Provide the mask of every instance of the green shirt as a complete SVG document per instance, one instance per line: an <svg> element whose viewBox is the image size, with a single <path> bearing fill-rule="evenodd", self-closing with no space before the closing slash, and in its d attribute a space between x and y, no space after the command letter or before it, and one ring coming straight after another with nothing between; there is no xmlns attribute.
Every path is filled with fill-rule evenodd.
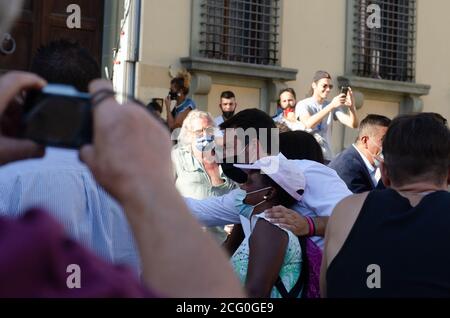
<svg viewBox="0 0 450 318"><path fill-rule="evenodd" d="M182 196L197 199L204 199L213 196L221 196L236 188L236 184L224 175L220 166L219 165L220 176L225 182L217 186L213 186L210 179L201 162L194 157L189 146L175 146L172 151L172 159L176 176L176 186Z"/></svg>

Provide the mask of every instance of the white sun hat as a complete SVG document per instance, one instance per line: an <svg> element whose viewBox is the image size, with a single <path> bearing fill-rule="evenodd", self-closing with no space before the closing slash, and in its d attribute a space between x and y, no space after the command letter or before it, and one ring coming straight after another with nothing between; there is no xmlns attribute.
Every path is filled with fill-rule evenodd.
<svg viewBox="0 0 450 318"><path fill-rule="evenodd" d="M235 167L245 170L261 170L262 173L266 174L276 183L290 195L298 201L300 201L304 192L306 183L304 174L295 160L289 160L281 153L278 155L261 158L252 164L234 164Z"/></svg>

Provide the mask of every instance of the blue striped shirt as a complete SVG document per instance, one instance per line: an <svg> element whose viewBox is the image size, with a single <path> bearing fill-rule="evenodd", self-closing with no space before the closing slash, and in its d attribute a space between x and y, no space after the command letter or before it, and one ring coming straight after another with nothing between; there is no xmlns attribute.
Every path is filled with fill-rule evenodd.
<svg viewBox="0 0 450 318"><path fill-rule="evenodd" d="M134 239L125 215L119 204L98 185L87 167L79 161L77 151L51 148L47 148L45 158L28 160L13 163L0 167L0 215L14 217L18 217L32 207L43 208L56 218L64 227L68 235L96 253L100 257L116 264L124 264L130 266L136 273L140 273L140 262Z"/></svg>

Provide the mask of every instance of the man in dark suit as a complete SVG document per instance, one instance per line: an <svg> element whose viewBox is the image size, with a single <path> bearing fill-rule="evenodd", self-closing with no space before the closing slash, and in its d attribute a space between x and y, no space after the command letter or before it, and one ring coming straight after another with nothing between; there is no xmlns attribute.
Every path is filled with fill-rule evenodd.
<svg viewBox="0 0 450 318"><path fill-rule="evenodd" d="M376 176L376 171L379 164L378 157L381 153L382 140L390 123L390 119L385 116L370 114L360 123L359 134L356 143L350 146L329 163L329 167L335 170L344 181L353 193L359 193L375 189L379 181L379 176Z"/></svg>

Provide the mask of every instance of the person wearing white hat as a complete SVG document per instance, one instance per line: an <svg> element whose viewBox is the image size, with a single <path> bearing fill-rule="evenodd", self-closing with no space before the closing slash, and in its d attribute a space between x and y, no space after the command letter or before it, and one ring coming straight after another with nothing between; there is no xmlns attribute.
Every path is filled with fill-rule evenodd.
<svg viewBox="0 0 450 318"><path fill-rule="evenodd" d="M298 220L309 233L313 242L323 249L323 235L325 231L327 220L337 203L351 194L343 180L337 174L334 170L320 163L315 151L304 151L309 147L314 148L310 140L296 136L292 138L282 138L285 133L279 135L279 152L285 154L290 160L294 160L293 171L302 170L308 183L302 199L285 208L281 206L273 207L277 210L275 214L279 215L279 209L284 208L281 212L287 211L294 221ZM222 196L212 197L201 200L190 198L185 198L185 202L193 215L205 226L215 226L242 223L234 203L238 191L234 190ZM271 140L270 128L275 126L270 116L258 109L248 109L238 113L221 125L221 129L226 129L227 134L233 135L233 129L241 128L245 130L252 128L261 131L261 128L266 128L267 135L263 134L259 137L250 138L247 143L240 143L241 147L237 151L245 151L246 162L255 162L258 156L263 157L262 152L269 153L260 143L259 139ZM306 217L310 218L315 224L311 228L306 222ZM247 176L243 172L244 181L238 181L230 177L239 183L244 183ZM321 149L313 137L312 138L320 153ZM235 167L230 165L241 174L241 169ZM296 213L300 214L302 218L297 218ZM296 135L302 131L296 131ZM310 228L316 229L310 232Z"/></svg>
<svg viewBox="0 0 450 318"><path fill-rule="evenodd" d="M287 292L295 293L294 297L299 297L301 289L297 285L300 275L302 264L302 251L298 239L295 234L269 222L264 215L265 210L277 205L291 205L301 200L305 187L305 178L302 172L294 166L296 162L286 159L281 153L277 156L264 157L252 164L234 164L239 168L244 170L248 175L247 182L242 185L235 198L235 205L241 217L251 222L242 222L245 234L245 238L232 256L231 261L236 273L244 284L249 297L281 298L281 293L275 284L279 278Z"/></svg>

